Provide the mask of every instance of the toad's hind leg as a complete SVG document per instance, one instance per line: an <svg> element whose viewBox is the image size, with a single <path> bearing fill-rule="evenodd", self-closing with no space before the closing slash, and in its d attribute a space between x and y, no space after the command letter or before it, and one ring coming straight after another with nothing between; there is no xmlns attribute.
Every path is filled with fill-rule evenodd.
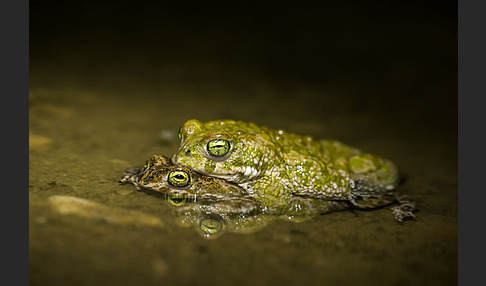
<svg viewBox="0 0 486 286"><path fill-rule="evenodd" d="M368 154L359 154L348 159L350 174L354 181L355 181L354 192L384 192L392 190L398 186L400 179L396 166L389 160Z"/></svg>
<svg viewBox="0 0 486 286"><path fill-rule="evenodd" d="M394 192L395 193L384 194L380 196L364 196L353 198L351 201L356 208L363 209L370 209L382 207L393 204L397 203L398 205L391 208L394 217L396 221L401 222L405 219L414 219L415 217L414 212L418 211L417 210L416 203L411 197Z"/></svg>
<svg viewBox="0 0 486 286"><path fill-rule="evenodd" d="M383 195L374 197L370 196L356 197L351 200L352 204L356 207L360 209L372 209L376 208L393 204L397 202L397 200L394 194L387 194Z"/></svg>

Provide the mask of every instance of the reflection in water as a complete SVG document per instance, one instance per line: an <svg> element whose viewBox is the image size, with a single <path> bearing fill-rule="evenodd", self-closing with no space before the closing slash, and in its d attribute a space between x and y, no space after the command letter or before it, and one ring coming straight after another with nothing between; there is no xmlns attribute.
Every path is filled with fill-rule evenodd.
<svg viewBox="0 0 486 286"><path fill-rule="evenodd" d="M188 226L192 225L204 238L215 238L226 232L247 233L258 231L276 219L283 219L298 222L323 214L353 208L369 209L386 205L394 202L395 198L391 196L378 199L359 200L352 203L346 200L328 200L299 196L293 196L288 205L271 207L267 205L263 206L255 198L251 196L240 186L226 181L222 179L200 174L187 167L173 164L170 159L162 155L153 155L146 163L143 168L135 168L126 170L120 183L130 183L149 194L164 198L170 206L174 208L179 225ZM410 206L406 203L401 203L399 211Z"/></svg>
<svg viewBox="0 0 486 286"><path fill-rule="evenodd" d="M346 201L330 201L318 200L310 198L294 197L289 205L283 209L276 209L262 208L259 202L250 197L234 198L230 200L217 201L203 200L199 201L187 200L181 205L178 200L177 205L171 202L172 196L167 194L167 199L169 204L173 205L176 213L176 218L179 224L186 226L192 225L204 238L215 238L226 232L243 233L250 233L260 230L276 219L286 219L292 221L299 222L325 213L347 209L351 206Z"/></svg>

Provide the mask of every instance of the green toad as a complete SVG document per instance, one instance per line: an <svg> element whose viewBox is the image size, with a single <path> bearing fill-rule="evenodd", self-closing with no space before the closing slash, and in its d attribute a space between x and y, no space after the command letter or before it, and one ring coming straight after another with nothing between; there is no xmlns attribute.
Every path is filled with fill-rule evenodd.
<svg viewBox="0 0 486 286"><path fill-rule="evenodd" d="M334 140L316 140L309 136L304 136L259 126L253 123L229 120L214 121L203 123L197 120L188 120L179 131L180 145L173 159L176 164L185 165L199 173L220 178L243 187L248 194L258 199L261 204L268 207L287 206L294 195L329 200L346 200L359 207L375 207L385 202L389 203L399 182L399 178L396 166L389 160L367 153ZM413 208L407 205L405 212L395 216L400 222L403 217L413 217Z"/></svg>

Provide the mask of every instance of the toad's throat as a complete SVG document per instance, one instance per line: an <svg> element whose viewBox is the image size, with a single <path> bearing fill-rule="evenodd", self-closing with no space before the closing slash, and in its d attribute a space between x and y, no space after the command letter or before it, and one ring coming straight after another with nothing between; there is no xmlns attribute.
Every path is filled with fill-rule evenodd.
<svg viewBox="0 0 486 286"><path fill-rule="evenodd" d="M203 169L194 169L195 171L204 175L211 176L219 178L226 180L230 182L241 184L241 183L245 183L257 178L261 175L261 171L254 167L247 166L245 167L240 167L230 171L224 172L214 172L207 171Z"/></svg>

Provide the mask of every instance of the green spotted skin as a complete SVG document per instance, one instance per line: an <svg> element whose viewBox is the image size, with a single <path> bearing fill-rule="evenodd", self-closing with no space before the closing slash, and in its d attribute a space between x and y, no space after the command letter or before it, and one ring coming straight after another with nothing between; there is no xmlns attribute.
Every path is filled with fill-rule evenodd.
<svg viewBox="0 0 486 286"><path fill-rule="evenodd" d="M180 145L173 159L175 163L187 166L199 173L224 179L239 185L263 204L270 207L281 205L288 205L294 195L330 200L347 200L353 203L359 199L378 198L392 194L399 181L396 167L391 161L359 150L334 140L316 140L309 136L302 136L284 131L260 126L250 122L227 120L214 121L203 123L197 120L188 120L179 131Z"/></svg>

